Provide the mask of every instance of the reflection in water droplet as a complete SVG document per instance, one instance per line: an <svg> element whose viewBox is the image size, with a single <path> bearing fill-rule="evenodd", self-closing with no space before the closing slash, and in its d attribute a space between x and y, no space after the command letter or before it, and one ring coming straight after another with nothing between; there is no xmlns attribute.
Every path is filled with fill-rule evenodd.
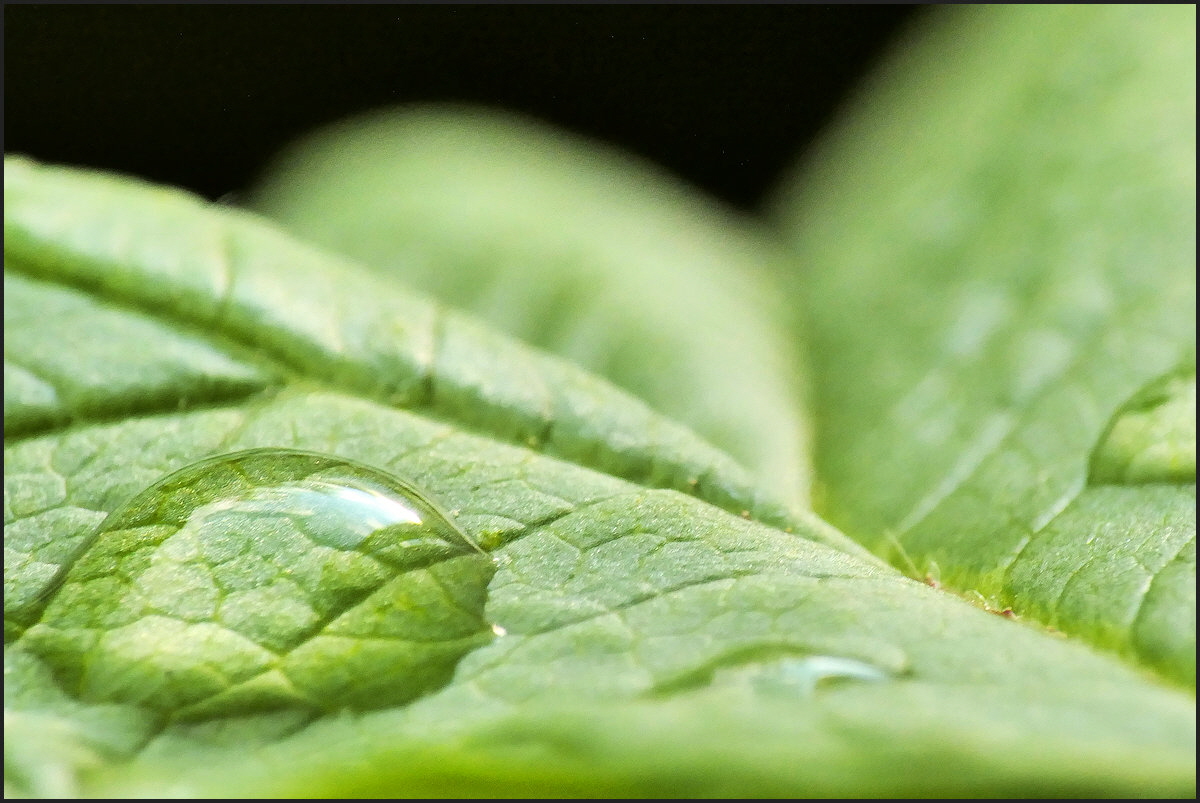
<svg viewBox="0 0 1200 803"><path fill-rule="evenodd" d="M137 703L188 717L281 708L366 708L403 703L446 683L460 657L496 636L483 614L487 583L496 569L489 557L416 487L382 471L331 456L281 449L258 449L204 460L168 476L105 519L85 552L66 575L40 622L25 634L22 642L45 659L65 686L86 700Z"/></svg>
<svg viewBox="0 0 1200 803"><path fill-rule="evenodd" d="M1117 411L1092 455L1089 481L1096 484L1193 483L1196 477L1196 370L1192 369L1173 373L1151 383L1136 394Z"/></svg>

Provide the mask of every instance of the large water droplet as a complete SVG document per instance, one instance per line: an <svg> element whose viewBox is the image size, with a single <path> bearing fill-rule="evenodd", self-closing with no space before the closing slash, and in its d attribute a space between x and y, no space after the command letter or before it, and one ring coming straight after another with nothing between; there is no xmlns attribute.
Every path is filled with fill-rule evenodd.
<svg viewBox="0 0 1200 803"><path fill-rule="evenodd" d="M495 570L492 560L419 489L387 473L337 457L283 449L258 449L207 459L165 477L109 516L62 581L40 622L24 634L21 643L44 658L66 688L85 700L136 703L181 716L210 716L287 707L360 709L403 703L445 684L461 656L496 637L483 615L487 584Z"/></svg>
<svg viewBox="0 0 1200 803"><path fill-rule="evenodd" d="M1096 484L1193 483L1196 477L1196 373L1192 369L1176 372L1151 383L1136 394L1117 411L1092 455L1089 481Z"/></svg>

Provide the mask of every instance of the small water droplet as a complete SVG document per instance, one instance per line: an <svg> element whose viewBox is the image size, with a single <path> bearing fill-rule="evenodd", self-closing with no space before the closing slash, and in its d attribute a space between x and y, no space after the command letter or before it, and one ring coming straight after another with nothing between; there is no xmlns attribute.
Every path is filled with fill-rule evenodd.
<svg viewBox="0 0 1200 803"><path fill-rule="evenodd" d="M876 642L871 645L872 657L868 660L818 652L800 646L769 644L743 646L728 653L715 655L704 662L660 683L657 690L666 693L709 687L753 696L782 694L790 697L811 695L821 689L845 682L874 683L890 680L910 673L909 661L905 653L892 645Z"/></svg>
<svg viewBox="0 0 1200 803"><path fill-rule="evenodd" d="M493 633L497 636L505 636L509 633L505 628L497 624L493 624L491 629Z"/></svg>
<svg viewBox="0 0 1200 803"><path fill-rule="evenodd" d="M403 703L446 683L461 656L496 637L483 615L487 584L496 570L489 556L418 488L385 472L333 456L283 449L257 449L204 460L165 477L108 517L65 577L39 623L24 634L23 642L49 664L65 687L88 701L136 703L186 717L289 707L361 709Z"/></svg>
<svg viewBox="0 0 1200 803"><path fill-rule="evenodd" d="M773 688L778 686L808 694L813 692L821 684L825 682L847 680L867 682L880 682L890 678L891 674L876 666L856 659L823 655L814 655L801 658L787 658L765 667L763 672L757 680L758 685Z"/></svg>
<svg viewBox="0 0 1200 803"><path fill-rule="evenodd" d="M1172 373L1149 384L1121 406L1106 429L1092 455L1088 481L1098 484L1182 483L1196 481L1196 373L1192 368Z"/></svg>
<svg viewBox="0 0 1200 803"><path fill-rule="evenodd" d="M845 681L876 683L891 679L896 673L879 665L848 657L815 654L783 656L768 660L724 666L713 673L712 682L714 686L739 686L748 687L758 693L810 696L820 688Z"/></svg>

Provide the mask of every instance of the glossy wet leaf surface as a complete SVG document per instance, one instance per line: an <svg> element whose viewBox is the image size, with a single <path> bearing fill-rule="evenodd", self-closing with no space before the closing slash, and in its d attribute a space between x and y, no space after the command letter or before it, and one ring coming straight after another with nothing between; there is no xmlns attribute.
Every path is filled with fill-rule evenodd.
<svg viewBox="0 0 1200 803"><path fill-rule="evenodd" d="M911 404L960 400L909 420L934 429L898 429L926 446L915 472L895 431L860 465L880 486L853 485L838 468L866 458L854 432L887 433L887 417L855 418L925 367L893 358L886 371L853 373L876 343L843 342L846 376L873 380L834 417L819 404L816 421L850 453L850 463L824 458L831 512L904 509L945 464L973 466L980 455L936 427L1031 444L1023 464L996 450L989 484L955 497L955 534L977 545L1029 512L1029 469L1057 503L1005 575L964 582L987 549L954 560L954 540L924 554L915 535L897 538L915 561L940 559L940 589L880 563L844 536L687 427L573 364L541 353L406 289L396 277L319 250L259 219L142 183L11 159L6 161L5 768L9 796L515 796L1194 796L1195 708L1186 668L1188 611L1194 633L1194 487L1189 486L1188 349L1174 270L1102 294L1136 320L1104 316L1085 304L1096 284L1064 268L1047 291L1020 273L1051 318L1064 294L1085 324L1023 334L1027 365L997 346L995 364L937 374ZM923 307L963 321L951 343L989 341L986 323L1027 309L1002 281L974 276L962 294L970 309ZM1116 368L1087 358L1069 378L1049 370L1075 335L1104 330L1102 356L1129 338L1146 346ZM993 55L1034 11L999 9L949 17ZM1030 52L1077 34L1068 9L1056 23L1024 32ZM978 422L969 403L999 392L1033 400ZM1016 618L987 611L970 592L1013 597ZM941 342L902 321L887 345ZM842 223L829 232L869 247L875 228ZM872 319L852 291L816 284L819 291ZM816 345L833 348L828 316L816 314ZM852 534L875 547L888 531L854 524ZM829 382L827 355L816 361L826 396L850 390ZM1126 26L1098 11L1098 26L1120 41ZM1160 306L1154 327L1133 313L1154 299ZM1073 416L1039 418L1034 412L1070 402ZM906 283L885 275L882 287L909 299ZM1156 252L1166 260L1181 247L1168 237ZM996 374L1014 386L971 384ZM1096 560L1078 559L1085 540Z"/></svg>
<svg viewBox="0 0 1200 803"><path fill-rule="evenodd" d="M764 792L819 780L819 789L882 794L895 788L897 767L928 751L965 767L951 782L932 764L901 788L956 789L993 782L1035 791L1103 770L1111 793L1146 782L1144 752L1165 763L1153 776L1167 790L1188 782L1191 700L1063 638L1048 635L817 543L726 513L674 491L650 490L340 392L294 389L255 405L151 417L24 440L7 450L15 477L51 465L77 506L93 510L205 455L282 445L404 473L439 501L497 559L483 614L506 634L489 633L459 663L452 682L405 705L321 715L300 704L186 711L80 695L62 680L36 640L9 642L9 710L14 734L54 723L64 736L14 777L61 773L63 767L99 765L82 776L100 793L134 789L205 795L225 790L294 794L326 784L363 784L365 789L430 788L442 767L394 761L409 750L455 755L494 788L568 790L582 778L602 789L650 792L697 759L688 757L698 740L724 770L688 782L721 788L723 774ZM677 738L646 758L666 775L638 782L638 752L627 742L650 723L659 735L678 725ZM1018 760L1031 730L1061 768L1048 775ZM760 747L749 753L699 726L711 716ZM788 758L761 788L748 780L771 755ZM356 688L361 677L340 677L334 661L322 680ZM846 674L839 679L804 672L813 660ZM797 755L791 740L800 733L821 749ZM595 751L597 777L570 769ZM558 744L579 726L584 752ZM562 773L543 775L547 750ZM845 774L824 774L834 756ZM585 714L590 704L605 712L599 721ZM169 450L159 441L163 430L173 431ZM919 739L900 739L912 724Z"/></svg>

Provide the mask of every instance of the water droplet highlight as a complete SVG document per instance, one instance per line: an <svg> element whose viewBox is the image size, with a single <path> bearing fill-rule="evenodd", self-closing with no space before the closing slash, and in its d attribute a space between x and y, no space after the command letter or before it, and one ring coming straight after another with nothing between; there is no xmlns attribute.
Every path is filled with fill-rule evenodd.
<svg viewBox="0 0 1200 803"><path fill-rule="evenodd" d="M1196 477L1196 373L1192 369L1173 373L1151 383L1136 394L1117 411L1094 451L1090 463L1089 482L1096 484L1193 483Z"/></svg>
<svg viewBox="0 0 1200 803"><path fill-rule="evenodd" d="M404 703L445 684L462 656L497 637L483 615L487 585L496 569L491 559L424 492L391 474L338 457L285 449L257 449L208 459L166 476L108 517L59 585L40 622L25 633L21 643L44 659L65 687L87 701L133 703L186 718L294 707L319 710L362 709Z"/></svg>

